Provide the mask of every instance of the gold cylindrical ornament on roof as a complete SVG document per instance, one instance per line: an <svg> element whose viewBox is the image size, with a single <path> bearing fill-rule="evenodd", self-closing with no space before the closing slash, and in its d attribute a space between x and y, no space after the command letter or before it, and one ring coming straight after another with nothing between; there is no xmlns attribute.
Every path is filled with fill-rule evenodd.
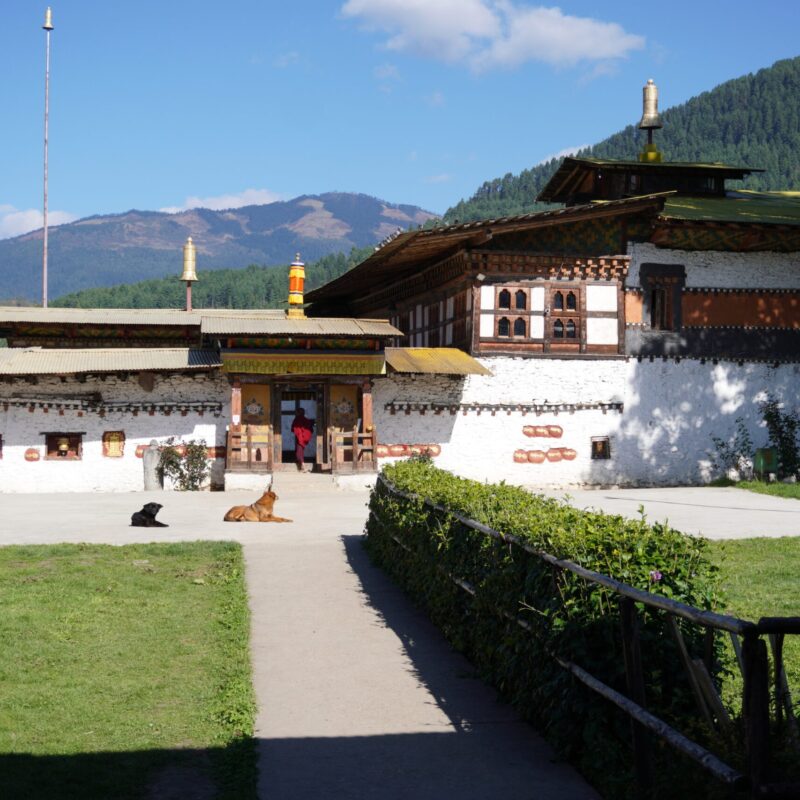
<svg viewBox="0 0 800 800"><path fill-rule="evenodd" d="M196 249L190 236L183 248L183 273L181 277L181 281L194 281L198 280L196 272Z"/></svg>
<svg viewBox="0 0 800 800"><path fill-rule="evenodd" d="M305 264L300 259L299 252L290 266L289 275L289 295L288 299L289 307L288 312L289 316L301 317L305 315L302 307L304 303Z"/></svg>
<svg viewBox="0 0 800 800"><path fill-rule="evenodd" d="M44 30L48 30L49 31L54 29L52 21L52 11L50 7L46 8L45 21L43 26L42 26Z"/></svg>
<svg viewBox="0 0 800 800"><path fill-rule="evenodd" d="M639 125L639 129L655 129L663 127L658 110L658 89L653 80L648 78L647 84L643 87L643 115Z"/></svg>

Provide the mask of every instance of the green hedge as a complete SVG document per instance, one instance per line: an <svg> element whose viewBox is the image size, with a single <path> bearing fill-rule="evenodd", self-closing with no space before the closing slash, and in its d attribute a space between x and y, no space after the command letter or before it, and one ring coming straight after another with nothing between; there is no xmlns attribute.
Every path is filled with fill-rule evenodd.
<svg viewBox="0 0 800 800"><path fill-rule="evenodd" d="M549 652L571 660L614 688L626 692L617 596L570 573L558 572L536 556L464 526L451 515L438 512L420 502L397 497L379 482L371 495L366 544L371 557L412 595L451 641L475 663L483 677L500 689L527 717L537 722L560 752L578 765L609 798L631 796L633 782L629 720L609 703L583 687L555 663ZM456 477L421 459L384 467L383 476L401 491L416 494L561 558L565 558L639 588L650 590L702 609L713 609L717 603L717 571L706 556L706 543L659 524L582 511L509 485L486 485ZM698 740L704 736L677 651L659 613L640 612L642 653L648 709ZM676 769L672 753L658 749L663 796L674 796L683 774L686 797L702 778L695 770ZM687 625L683 630L691 652L702 653L702 631ZM502 616L498 609L516 614L534 627L533 635ZM452 583L446 572L469 582L478 590L474 598ZM399 546L391 535L397 536L411 551Z"/></svg>

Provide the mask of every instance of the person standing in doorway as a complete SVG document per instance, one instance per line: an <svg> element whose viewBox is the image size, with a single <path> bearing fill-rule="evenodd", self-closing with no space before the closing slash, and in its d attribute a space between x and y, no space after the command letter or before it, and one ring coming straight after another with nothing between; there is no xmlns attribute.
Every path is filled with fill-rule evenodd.
<svg viewBox="0 0 800 800"><path fill-rule="evenodd" d="M304 467L305 449L309 443L313 433L314 421L306 418L304 408L298 408L294 419L291 425L291 430L295 438L296 443L295 450L295 457L298 470L304 471Z"/></svg>

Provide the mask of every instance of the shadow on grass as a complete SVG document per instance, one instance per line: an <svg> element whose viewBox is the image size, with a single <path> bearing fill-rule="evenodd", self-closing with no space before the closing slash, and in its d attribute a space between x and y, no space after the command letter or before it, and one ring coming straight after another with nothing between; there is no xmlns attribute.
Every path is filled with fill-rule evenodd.
<svg viewBox="0 0 800 800"><path fill-rule="evenodd" d="M0 754L0 796L9 800L145 800L255 800L257 780L255 740L244 739L223 748L146 750L131 752L106 752L57 755Z"/></svg>
<svg viewBox="0 0 800 800"><path fill-rule="evenodd" d="M364 604L371 610L375 627L391 630L402 645L402 658L391 668L407 674L398 683L402 695L377 698L387 709L379 731L360 729L358 708L353 708L353 722L338 727L355 734L248 740L226 748L202 750L158 750L54 756L0 755L0 797L28 800L253 800L257 796L271 800L440 800L483 800L494 797L546 800L589 800L598 796L568 765L556 762L552 749L506 704L498 701L495 691L476 679L473 666L449 647L443 636L367 556L360 536L343 536L343 546ZM352 660L360 680L370 681L370 667L357 661L370 655L370 642L365 649L355 645ZM434 705L442 714L433 714L426 706ZM415 683L425 688L422 694L413 690Z"/></svg>

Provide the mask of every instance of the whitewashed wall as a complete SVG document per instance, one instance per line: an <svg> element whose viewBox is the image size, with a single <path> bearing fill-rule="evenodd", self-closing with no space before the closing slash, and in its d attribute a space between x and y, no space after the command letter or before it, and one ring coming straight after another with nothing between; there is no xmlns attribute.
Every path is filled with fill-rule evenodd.
<svg viewBox="0 0 800 800"><path fill-rule="evenodd" d="M224 445L230 416L230 391L225 377L212 378L205 374L201 376L156 377L153 391L147 392L132 378L123 382L112 376L105 380L93 379L80 383L74 380L40 379L36 386L20 381L10 384L0 384L0 434L3 438L3 451L0 463L0 492L136 491L143 489L143 461L134 454L138 445L178 437L183 440L204 439L209 447ZM5 412L1 402L7 398L18 397L59 400L94 393L101 395L106 402L134 402L157 403L184 402L213 402L222 404L222 414L218 417L207 410L202 416L196 412L149 415L145 410L135 416L130 412L109 411L102 418L97 412L66 410L62 416L52 407L47 414L40 407L31 412L24 408L10 406ZM45 445L43 431L85 432L83 439L83 458L78 461L45 460ZM124 430L126 438L123 458L103 457L102 432ZM36 462L27 462L23 456L29 447L38 448L41 458ZM221 480L221 463L217 460L212 478L216 482Z"/></svg>
<svg viewBox="0 0 800 800"><path fill-rule="evenodd" d="M710 468L711 436L732 437L737 416L744 417L756 447L765 445L767 439L757 407L768 389L795 408L800 394L800 367L791 364L773 368L765 365L671 361L531 359L498 357L480 359L495 374L491 377L473 376L463 380L439 377L387 378L376 382L374 400L377 430L382 444L439 444L442 452L435 460L439 466L473 479L509 482L525 486L560 487L583 485L671 485L701 483L713 477ZM624 403L624 412L593 410L540 414L498 411L493 417L489 411L449 414L389 412L383 407L392 401L418 403ZM514 450L546 450L551 447L576 450L574 461L515 464ZM563 428L562 438L530 438L522 433L524 425L556 425ZM591 437L610 437L611 460L591 460Z"/></svg>
<svg viewBox="0 0 800 800"><path fill-rule="evenodd" d="M674 264L686 266L686 288L787 289L800 289L800 252L788 253L765 252L743 253L715 251L689 251L662 249L650 243L629 243L629 252L631 259L626 285L632 289L640 286L640 268L643 263Z"/></svg>

